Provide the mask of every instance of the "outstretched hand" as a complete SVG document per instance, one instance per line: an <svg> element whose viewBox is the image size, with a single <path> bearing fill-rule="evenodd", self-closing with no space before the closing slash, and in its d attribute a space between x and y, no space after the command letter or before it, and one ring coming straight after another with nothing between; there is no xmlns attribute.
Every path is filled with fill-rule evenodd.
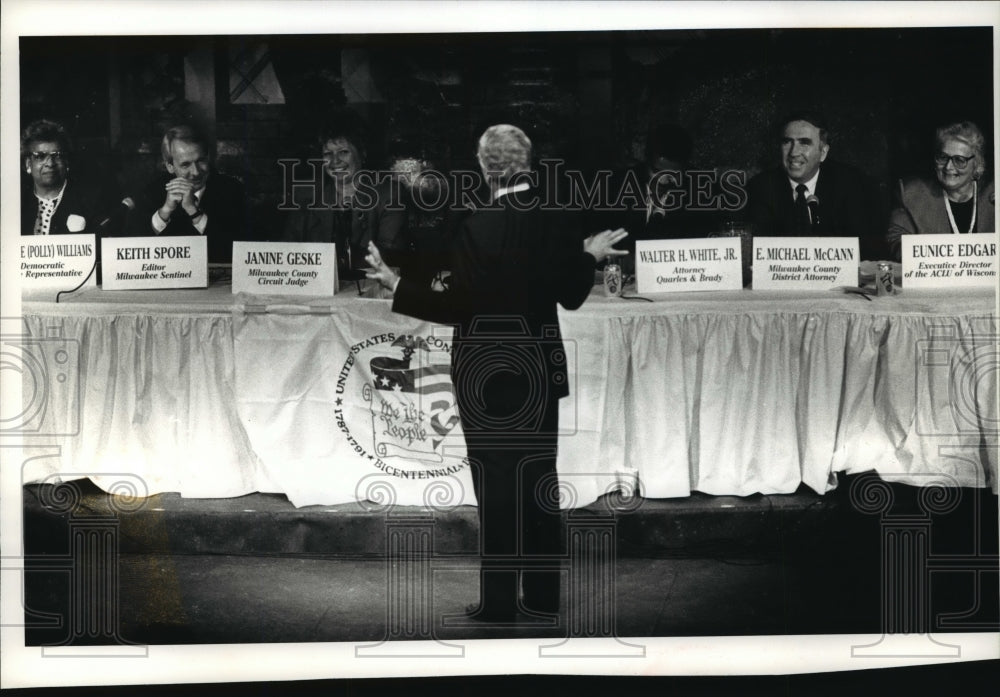
<svg viewBox="0 0 1000 697"><path fill-rule="evenodd" d="M627 250L613 249L614 245L629 235L622 227L616 230L606 230L588 237L584 242L584 251L592 255L599 263L607 257L622 256L629 254Z"/></svg>
<svg viewBox="0 0 1000 697"><path fill-rule="evenodd" d="M400 277L390 267L386 265L382 259L378 249L373 242L368 242L368 253L365 257L365 261L372 267L365 272L366 278L375 280L382 286L390 291L394 289Z"/></svg>

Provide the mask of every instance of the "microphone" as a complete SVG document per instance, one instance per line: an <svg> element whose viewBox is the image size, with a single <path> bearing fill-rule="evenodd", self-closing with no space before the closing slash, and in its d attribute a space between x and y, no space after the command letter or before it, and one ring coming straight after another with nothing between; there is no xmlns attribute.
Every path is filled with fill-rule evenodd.
<svg viewBox="0 0 1000 697"><path fill-rule="evenodd" d="M809 209L812 226L814 227L818 226L820 222L819 213L819 208L820 202L817 196L811 194L806 201Z"/></svg>
<svg viewBox="0 0 1000 697"><path fill-rule="evenodd" d="M116 215L122 215L136 208L135 203L131 197L125 197L104 219L99 223L98 227L105 227Z"/></svg>

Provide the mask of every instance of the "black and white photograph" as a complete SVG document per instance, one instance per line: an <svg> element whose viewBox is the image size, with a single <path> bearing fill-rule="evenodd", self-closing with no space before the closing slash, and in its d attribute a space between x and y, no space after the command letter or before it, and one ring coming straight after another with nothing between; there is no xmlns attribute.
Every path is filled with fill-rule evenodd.
<svg viewBox="0 0 1000 697"><path fill-rule="evenodd" d="M771 676L972 663L1000 660L1000 551L997 502L1000 354L995 196L998 3L870 3L424 2L10 3L3 7L2 310L0 320L4 688L347 679L383 681L422 676L577 676L657 676ZM762 694L797 693L801 682L756 683ZM818 694L842 694L852 683L842 676Z"/></svg>

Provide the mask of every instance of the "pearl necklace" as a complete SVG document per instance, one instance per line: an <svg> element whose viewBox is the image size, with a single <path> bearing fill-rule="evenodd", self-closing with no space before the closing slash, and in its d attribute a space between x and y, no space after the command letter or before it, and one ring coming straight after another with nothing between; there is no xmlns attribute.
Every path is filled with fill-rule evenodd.
<svg viewBox="0 0 1000 697"><path fill-rule="evenodd" d="M968 233L972 232L976 223L978 191L978 182L974 179L973 207ZM960 234L951 208L950 201L946 194L944 197L947 214L953 234Z"/></svg>

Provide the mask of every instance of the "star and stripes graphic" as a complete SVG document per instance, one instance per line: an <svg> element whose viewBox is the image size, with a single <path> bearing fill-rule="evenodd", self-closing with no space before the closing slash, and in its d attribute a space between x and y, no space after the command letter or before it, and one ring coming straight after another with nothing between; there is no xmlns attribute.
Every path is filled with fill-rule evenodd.
<svg viewBox="0 0 1000 697"><path fill-rule="evenodd" d="M422 423L425 416L432 432L429 445L434 452L459 422L459 418L450 373L450 357L446 352L433 350L424 338L409 335L399 337L391 344L391 354L374 357L369 362L373 386L382 399L413 408L409 413L418 417Z"/></svg>

